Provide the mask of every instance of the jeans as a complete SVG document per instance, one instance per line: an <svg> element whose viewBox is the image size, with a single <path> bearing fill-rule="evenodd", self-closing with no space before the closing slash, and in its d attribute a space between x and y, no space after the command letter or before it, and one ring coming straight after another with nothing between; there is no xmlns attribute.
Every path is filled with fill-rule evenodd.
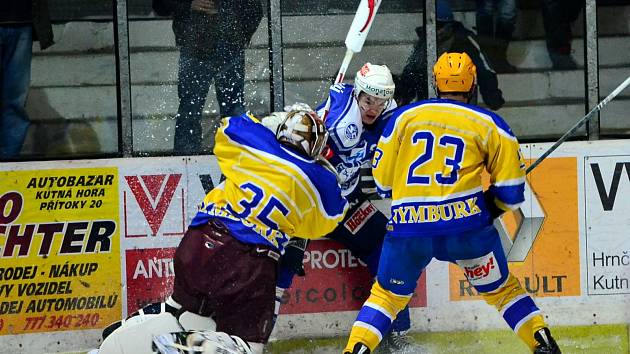
<svg viewBox="0 0 630 354"><path fill-rule="evenodd" d="M476 24L478 35L510 41L515 27L517 15L516 0L476 0L477 7L476 16ZM495 29L494 22L495 12L496 14L496 27Z"/></svg>
<svg viewBox="0 0 630 354"><path fill-rule="evenodd" d="M214 81L215 89L221 117L239 115L245 112L244 101L244 49L227 44L222 44L220 40L212 55L199 55L194 49L182 47L180 52L178 88L179 105L174 136L174 152L181 154L194 154L200 152L202 139L202 128L201 123L202 115L210 85Z"/></svg>
<svg viewBox="0 0 630 354"><path fill-rule="evenodd" d="M17 157L20 153L26 136L30 121L25 110L25 104L30 83L32 50L32 29L30 25L17 27L0 27L0 55L1 65L0 69L1 81L0 92L1 96L0 135L0 159L11 159Z"/></svg>

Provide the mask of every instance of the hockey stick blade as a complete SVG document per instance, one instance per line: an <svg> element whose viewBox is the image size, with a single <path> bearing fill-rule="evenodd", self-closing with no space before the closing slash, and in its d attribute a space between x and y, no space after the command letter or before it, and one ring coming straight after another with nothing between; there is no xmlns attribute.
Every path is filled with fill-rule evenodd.
<svg viewBox="0 0 630 354"><path fill-rule="evenodd" d="M535 168L559 146L582 126L607 104L612 100L622 91L630 84L630 76L623 82L587 114L581 119L572 126L562 137L557 140L555 144L546 151L533 163L527 168L526 173L527 175Z"/></svg>

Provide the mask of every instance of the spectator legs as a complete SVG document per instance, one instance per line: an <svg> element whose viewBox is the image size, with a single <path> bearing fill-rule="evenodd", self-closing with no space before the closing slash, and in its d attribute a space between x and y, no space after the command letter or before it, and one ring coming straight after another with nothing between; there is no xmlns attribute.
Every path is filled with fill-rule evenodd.
<svg viewBox="0 0 630 354"><path fill-rule="evenodd" d="M32 30L30 26L22 27L0 27L0 35L1 85L0 89L1 99L0 132L0 159L8 159L16 157L20 154L30 123L29 118L25 110L25 104L30 83L32 50Z"/></svg>

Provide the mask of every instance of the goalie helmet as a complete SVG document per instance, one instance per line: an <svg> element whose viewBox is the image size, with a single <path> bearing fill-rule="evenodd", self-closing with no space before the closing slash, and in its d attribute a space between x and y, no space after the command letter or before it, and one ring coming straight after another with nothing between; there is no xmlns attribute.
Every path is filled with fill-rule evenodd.
<svg viewBox="0 0 630 354"><path fill-rule="evenodd" d="M468 93L472 92L476 84L476 67L469 56L465 53L443 53L439 58L433 68L433 73L434 85L437 94L448 92L453 93Z"/></svg>
<svg viewBox="0 0 630 354"><path fill-rule="evenodd" d="M392 75L387 66L383 65L376 65L369 63L367 63L357 72L354 83L357 97L359 96L360 92L364 92L369 95L379 98L387 100L391 99L394 95L395 86Z"/></svg>
<svg viewBox="0 0 630 354"><path fill-rule="evenodd" d="M285 119L278 127L276 133L276 137L278 141L286 145L293 147L302 153L312 158L319 156L326 143L328 135L323 121L319 118L315 112L303 110L296 110L288 113Z"/></svg>

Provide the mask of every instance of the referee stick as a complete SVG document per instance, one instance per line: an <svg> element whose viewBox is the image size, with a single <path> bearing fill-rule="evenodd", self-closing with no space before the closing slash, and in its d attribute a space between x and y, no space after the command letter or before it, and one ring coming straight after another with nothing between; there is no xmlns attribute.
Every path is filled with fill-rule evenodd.
<svg viewBox="0 0 630 354"><path fill-rule="evenodd" d="M544 153L533 163L527 168L526 173L527 175L529 173L536 167L560 145L565 141L583 125L590 119L608 103L612 100L622 91L630 84L630 76L616 88L605 98L587 114L581 119L572 126L562 137L558 139L556 143L552 146Z"/></svg>

